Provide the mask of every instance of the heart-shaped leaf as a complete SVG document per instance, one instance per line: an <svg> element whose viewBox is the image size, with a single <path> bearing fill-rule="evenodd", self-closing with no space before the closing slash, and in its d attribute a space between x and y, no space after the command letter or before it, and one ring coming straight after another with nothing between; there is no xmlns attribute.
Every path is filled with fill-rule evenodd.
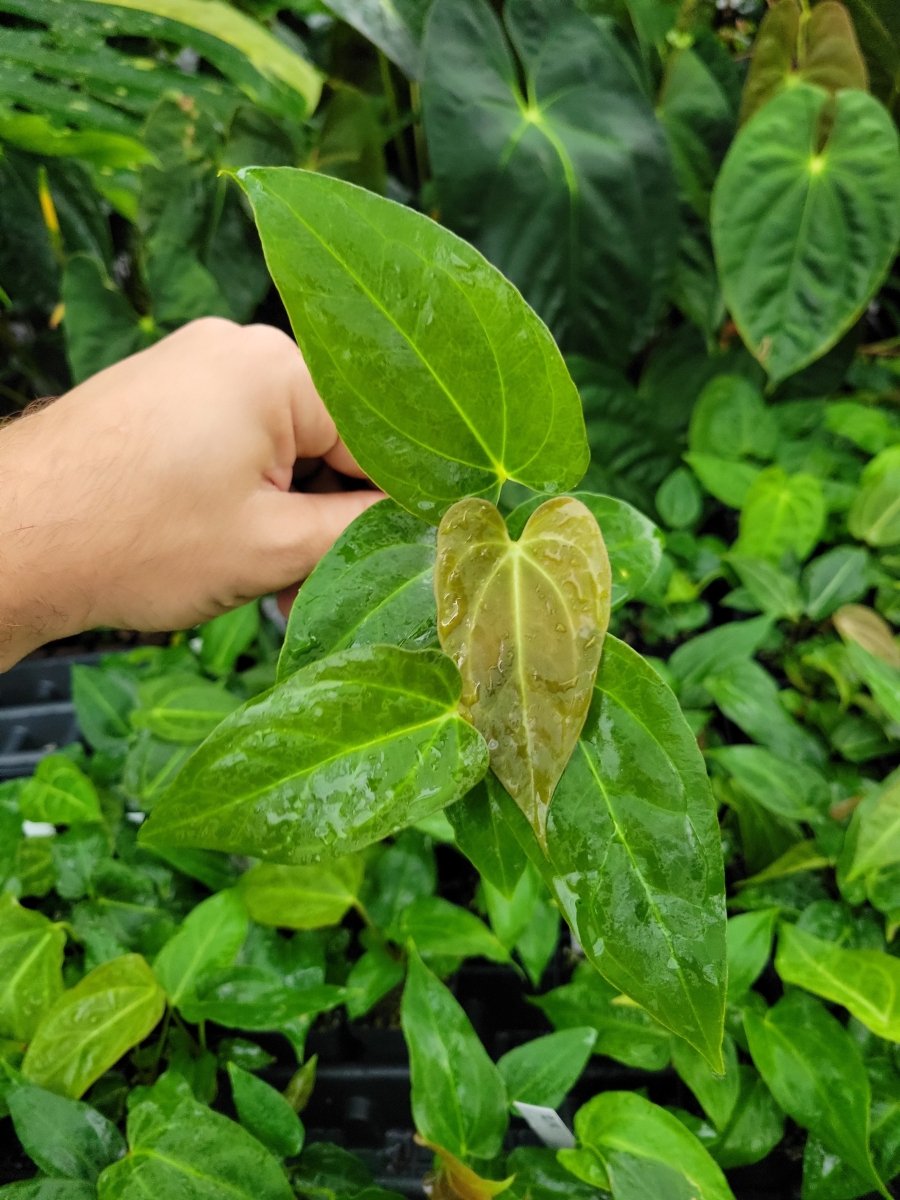
<svg viewBox="0 0 900 1200"><path fill-rule="evenodd" d="M530 517L518 542L511 540L501 514L491 503L473 497L450 508L439 528L435 577L439 637L444 651L457 663L464 682L460 708L488 742L492 768L530 822L540 843L545 846L547 812L553 792L578 740L588 709L610 613L611 579L609 560L598 524L586 506L569 496L544 502Z"/></svg>

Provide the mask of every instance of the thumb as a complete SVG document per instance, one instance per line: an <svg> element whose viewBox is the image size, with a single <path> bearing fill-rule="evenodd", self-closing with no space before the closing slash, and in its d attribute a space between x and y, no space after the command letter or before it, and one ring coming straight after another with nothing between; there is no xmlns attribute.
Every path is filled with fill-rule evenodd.
<svg viewBox="0 0 900 1200"><path fill-rule="evenodd" d="M307 577L320 559L331 547L343 531L365 510L385 498L383 493L369 489L334 493L292 493L273 490L266 517L266 544L271 550L272 582L269 590L280 590Z"/></svg>

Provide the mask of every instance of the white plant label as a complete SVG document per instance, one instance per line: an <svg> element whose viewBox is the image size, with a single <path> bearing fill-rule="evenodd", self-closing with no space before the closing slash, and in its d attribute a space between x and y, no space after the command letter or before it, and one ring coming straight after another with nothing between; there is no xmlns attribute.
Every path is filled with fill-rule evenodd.
<svg viewBox="0 0 900 1200"><path fill-rule="evenodd" d="M556 1149L573 1148L576 1144L574 1136L556 1111L547 1107L533 1105L522 1102L515 1102L512 1107L526 1122L532 1130L546 1146Z"/></svg>

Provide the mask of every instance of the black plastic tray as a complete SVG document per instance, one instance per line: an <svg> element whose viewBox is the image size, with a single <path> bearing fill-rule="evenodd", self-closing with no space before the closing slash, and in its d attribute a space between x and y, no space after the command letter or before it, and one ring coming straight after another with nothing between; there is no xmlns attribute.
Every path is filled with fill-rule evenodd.
<svg viewBox="0 0 900 1200"><path fill-rule="evenodd" d="M9 779L29 775L42 757L60 747L78 740L79 732L71 700L71 669L74 664L98 662L99 655L88 654L51 658L38 658L26 660L0 676L0 779Z"/></svg>

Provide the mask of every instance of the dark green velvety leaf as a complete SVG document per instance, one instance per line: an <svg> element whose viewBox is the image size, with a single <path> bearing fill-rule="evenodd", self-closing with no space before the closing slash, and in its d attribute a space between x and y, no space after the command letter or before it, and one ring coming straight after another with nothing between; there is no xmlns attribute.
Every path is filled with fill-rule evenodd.
<svg viewBox="0 0 900 1200"><path fill-rule="evenodd" d="M180 1008L183 1000L192 995L199 976L207 970L229 966L234 962L248 932L248 914L237 890L229 889L212 896L202 902L189 914L173 937L164 946L153 963L154 973L172 1005Z"/></svg>
<svg viewBox="0 0 900 1200"><path fill-rule="evenodd" d="M577 484L587 467L588 453L578 395L549 333L511 285L475 249L422 215L337 179L287 168L258 168L238 172L261 232L265 256L318 390L361 469L413 514L436 524L449 504L471 493L496 499L503 481L512 479L539 491L560 492ZM383 249L390 244L391 271L383 270Z"/></svg>
<svg viewBox="0 0 900 1200"><path fill-rule="evenodd" d="M147 963L140 955L132 954L102 964L89 973L74 987L63 993L43 1017L29 1045L22 1066L23 1075L28 1081L55 1092L77 1098L110 1067L152 1031L161 1017L164 1006L164 995Z"/></svg>
<svg viewBox="0 0 900 1200"><path fill-rule="evenodd" d="M191 1099L179 1103L168 1119L159 1120L155 1114L150 1118L141 1111L151 1106L139 1104L130 1114L128 1127L129 1155L104 1171L98 1183L98 1200L146 1200L146 1196L177 1197L181 1200L222 1200L226 1196L233 1200L292 1200L293 1192L277 1160L243 1127Z"/></svg>
<svg viewBox="0 0 900 1200"><path fill-rule="evenodd" d="M613 611L631 598L639 594L654 574L662 559L663 542L661 532L653 522L630 504L618 498L577 490L571 497L581 502L593 515L600 527L608 553L612 575L611 606ZM546 497L534 497L516 507L506 519L511 538L519 538L531 513L541 504Z"/></svg>
<svg viewBox="0 0 900 1200"><path fill-rule="evenodd" d="M270 863L261 863L242 876L239 886L240 893L252 919L263 925L288 929L307 930L339 924L348 910L357 904L365 866L361 856L351 856L320 865L289 866Z"/></svg>
<svg viewBox="0 0 900 1200"><path fill-rule="evenodd" d="M466 792L485 773L487 753L484 741L457 713L460 691L459 673L450 661L435 651L414 652L383 646L345 651L309 665L227 718L199 749L159 799L140 836L147 844L199 846L293 862L345 855L443 807Z"/></svg>
<svg viewBox="0 0 900 1200"><path fill-rule="evenodd" d="M780 933L775 965L782 979L844 1006L865 1026L881 1037L900 1043L900 960L880 950L846 949L815 936L799 928L786 925Z"/></svg>
<svg viewBox="0 0 900 1200"><path fill-rule="evenodd" d="M556 1109L577 1081L593 1051L597 1036L596 1030L590 1027L568 1029L534 1039L508 1052L499 1059L497 1066L505 1082L510 1103L522 1102Z"/></svg>
<svg viewBox="0 0 900 1200"><path fill-rule="evenodd" d="M858 600L868 591L870 585L868 553L862 547L848 546L838 546L817 557L805 567L802 578L806 614L813 620L818 621L830 616L840 606Z"/></svg>
<svg viewBox="0 0 900 1200"><path fill-rule="evenodd" d="M62 755L48 755L38 763L33 776L23 783L18 802L23 817L28 820L56 824L73 824L81 822L99 822L102 818L97 792L92 782L72 760Z"/></svg>
<svg viewBox="0 0 900 1200"><path fill-rule="evenodd" d="M547 810L557 784L571 756L586 716L610 614L610 565L600 529L588 508L568 496L545 501L530 515L519 539L512 542L500 512L486 500L464 499L446 513L439 527L435 576L439 636L443 650L456 662L462 677L461 710L487 741L492 769L528 819L541 846L545 845Z"/></svg>
<svg viewBox="0 0 900 1200"><path fill-rule="evenodd" d="M416 649L437 644L433 580L435 529L386 499L363 512L336 541L303 585L293 605L278 666L279 680L325 655L357 646L385 643Z"/></svg>
<svg viewBox="0 0 900 1200"><path fill-rule="evenodd" d="M68 258L63 271L61 297L66 310L63 325L67 356L74 381L79 382L150 345L155 340L151 322L143 320L124 294L109 278L102 262L83 253Z"/></svg>
<svg viewBox="0 0 900 1200"><path fill-rule="evenodd" d="M759 388L746 377L735 375L721 375L710 380L701 393L692 414L689 430L689 448L695 454L716 456L723 459L738 460L748 457L764 460L771 458L776 446L778 434L774 413L765 405Z"/></svg>
<svg viewBox="0 0 900 1200"><path fill-rule="evenodd" d="M464 1012L447 988L424 966L415 951L410 956L408 980L404 991L401 1021L409 1053L412 1082L412 1111L417 1130L426 1140L460 1158L491 1158L499 1152L507 1125L507 1095L502 1077L487 1055Z"/></svg>
<svg viewBox="0 0 900 1200"><path fill-rule="evenodd" d="M670 689L643 659L622 642L608 636L589 715L578 748L557 789L548 817L546 880L590 960L606 978L668 1028L696 1046L715 1068L719 1067L725 984L725 929L724 888L719 829L702 755ZM639 943L634 938L636 923L643 930Z"/></svg>
<svg viewBox="0 0 900 1200"><path fill-rule="evenodd" d="M745 121L786 87L792 87L800 80L815 84L832 92L847 88L867 90L868 82L866 67L856 40L853 23L843 5L830 0L824 0L805 16L799 0L781 0L766 14L759 28L745 85L741 109L741 120Z"/></svg>
<svg viewBox="0 0 900 1200"><path fill-rule="evenodd" d="M303 1128L297 1114L284 1096L270 1085L230 1062L227 1067L236 1110L243 1126L273 1153L280 1157L292 1157L300 1152L303 1142Z"/></svg>
<svg viewBox="0 0 900 1200"><path fill-rule="evenodd" d="M105 1167L123 1155L126 1149L124 1140L114 1125L90 1105L64 1098L38 1087L23 1086L14 1088L7 1098L16 1133L25 1150L38 1167L49 1175L93 1182Z"/></svg>
<svg viewBox="0 0 900 1200"><path fill-rule="evenodd" d="M216 676L226 676L233 671L238 660L250 647L258 635L260 627L260 616L258 603L254 602L240 607L213 619L202 626L200 632L200 660L205 670Z"/></svg>
<svg viewBox="0 0 900 1200"><path fill-rule="evenodd" d="M637 1005L621 1002L616 990L586 963L577 968L572 981L531 1001L541 1009L555 1028L563 1030L590 1026L597 1032L595 1052L642 1070L657 1071L666 1066L671 1058L672 1035Z"/></svg>
<svg viewBox="0 0 900 1200"><path fill-rule="evenodd" d="M485 879L504 896L511 898L526 867L527 859L517 839L505 820L500 797L502 787L493 775L489 775L464 798L446 810L447 816L454 830L457 845Z"/></svg>
<svg viewBox="0 0 900 1200"><path fill-rule="evenodd" d="M327 7L351 25L395 63L411 78L417 78L420 71L420 45L424 20L428 10L427 0L328 0Z"/></svg>
<svg viewBox="0 0 900 1200"><path fill-rule="evenodd" d="M62 927L49 921L43 914L21 906L11 894L0 895L0 1036L9 1037L23 1043L29 1041L43 1016L61 994L63 988L62 967L66 936Z"/></svg>
<svg viewBox="0 0 900 1200"><path fill-rule="evenodd" d="M869 71L872 90L897 117L900 98L900 14L892 0L846 0L846 6L853 17L858 37L864 53Z"/></svg>
<svg viewBox="0 0 900 1200"><path fill-rule="evenodd" d="M720 1169L701 1144L674 1116L635 1093L607 1092L592 1099L577 1112L575 1119L575 1129L580 1149L559 1151L558 1158L572 1170L581 1158L598 1160L609 1167L611 1180L615 1178L616 1165L622 1155L668 1169L677 1179L679 1188L690 1185L689 1190L676 1193L679 1198L693 1196L697 1200L735 1200ZM637 1198L639 1192L631 1189L626 1195Z"/></svg>
<svg viewBox="0 0 900 1200"><path fill-rule="evenodd" d="M609 23L592 20L568 0L515 0L504 7L505 31L485 0L436 0L426 31L423 100L428 145L443 219L479 247L515 283L550 326L563 348L622 365L643 345L661 313L676 253L678 216L675 184L665 138ZM597 287L597 279L616 279L616 288Z"/></svg>
<svg viewBox="0 0 900 1200"><path fill-rule="evenodd" d="M900 185L900 158L896 131L887 112L867 94L849 89L832 97L819 87L799 82L765 105L737 136L725 161L713 195L712 234L725 301L746 345L764 366L773 384L780 382L827 352L858 319L887 272L900 234L900 212L895 202ZM826 112L833 116L824 133L822 122Z"/></svg>
<svg viewBox="0 0 900 1200"><path fill-rule="evenodd" d="M888 1196L873 1166L868 1139L870 1087L860 1051L846 1030L817 1002L799 993L791 993L762 1015L745 1009L744 1024L753 1060L770 1091L786 1113L820 1139L834 1152L855 1168L881 1195Z"/></svg>

